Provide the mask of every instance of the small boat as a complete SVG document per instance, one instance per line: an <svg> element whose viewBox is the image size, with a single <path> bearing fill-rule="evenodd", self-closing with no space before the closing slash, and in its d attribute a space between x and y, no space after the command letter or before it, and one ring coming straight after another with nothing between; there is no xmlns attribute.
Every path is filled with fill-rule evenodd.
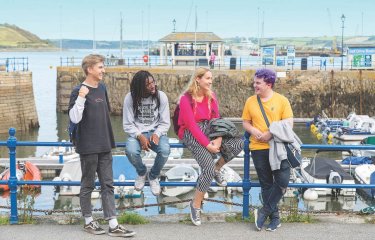
<svg viewBox="0 0 375 240"><path fill-rule="evenodd" d="M198 177L198 173L197 172L191 165L184 164L180 164L168 170L165 174L165 179L163 176L161 179L162 181L169 182L196 182ZM176 187L164 186L162 189L162 193L163 195L173 197L171 196L176 196L184 194L194 189L194 186Z"/></svg>
<svg viewBox="0 0 375 240"><path fill-rule="evenodd" d="M316 155L313 159L303 158L301 166L301 174L306 183L335 184L355 184L354 178L341 167L341 165L334 160L322 157L316 157ZM333 195L351 196L355 196L356 190L355 188L341 188L337 189L325 188L313 188L318 194L318 196Z"/></svg>
<svg viewBox="0 0 375 240"><path fill-rule="evenodd" d="M54 160L59 160L61 154L63 156L63 160L66 161L74 159L79 158L79 154L75 152L75 148L73 147L65 147L59 146L61 147L53 147L47 152L43 155L42 154L42 158L44 158ZM64 140L62 140L62 142L67 142Z"/></svg>
<svg viewBox="0 0 375 240"><path fill-rule="evenodd" d="M375 184L375 165L371 164L364 164L355 168L355 173L354 175L357 180L362 184ZM372 199L374 199L375 197L375 188L360 188L360 190L366 193L366 195Z"/></svg>
<svg viewBox="0 0 375 240"><path fill-rule="evenodd" d="M16 174L17 180L22 181L22 180L27 181L41 181L42 177L41 178L41 173L37 166L28 161L27 161L23 163L17 163L16 168ZM8 167L5 171L0 174L0 180L8 180L10 176L10 170ZM42 187L39 185L23 185L22 188L33 189L39 189ZM0 192L4 192L9 190L9 186L7 185L0 185Z"/></svg>
<svg viewBox="0 0 375 240"><path fill-rule="evenodd" d="M238 173L228 166L226 165L224 165L220 170L220 171L224 178L227 182L242 182L242 179ZM227 191L229 195L230 194L234 191L240 192L244 192L243 191L242 187L210 187L210 191L212 192L223 191Z"/></svg>
<svg viewBox="0 0 375 240"><path fill-rule="evenodd" d="M80 158L76 158L65 162L63 168L60 173L59 177L54 177L53 181L64 181L68 182L73 181L81 181L82 176ZM56 192L58 192L60 196L72 196L79 195L80 191L80 186L57 186L56 188ZM98 190L96 189L92 192L91 198L99 198L100 195Z"/></svg>
<svg viewBox="0 0 375 240"><path fill-rule="evenodd" d="M120 155L122 156L114 156L113 159L113 166L112 164L114 182L131 182L133 186L115 186L114 189L115 199L121 198L140 198L142 195L142 191L138 191L134 189L134 182L137 175L135 168L133 167L126 156ZM122 158L124 157L125 159Z"/></svg>

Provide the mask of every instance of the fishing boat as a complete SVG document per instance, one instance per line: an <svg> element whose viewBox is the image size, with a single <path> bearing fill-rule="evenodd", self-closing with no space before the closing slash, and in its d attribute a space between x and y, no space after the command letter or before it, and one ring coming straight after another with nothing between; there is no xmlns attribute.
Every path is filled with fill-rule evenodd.
<svg viewBox="0 0 375 240"><path fill-rule="evenodd" d="M186 164L180 164L176 166L169 169L161 179L162 181L169 182L196 182L198 178L198 174L196 170L190 165ZM171 196L169 197L178 196L187 193L194 189L194 186L174 187L168 186L164 186L162 189L162 194L166 196Z"/></svg>
<svg viewBox="0 0 375 240"><path fill-rule="evenodd" d="M41 181L41 178L42 179L40 170L35 165L28 161L27 161L23 163L17 163L16 168L16 176L18 181ZM10 174L10 169L8 168L0 174L0 180L9 180ZM22 188L33 189L39 189L42 187L39 185L23 185ZM0 192L4 192L9 190L9 185L7 184L5 185L0 185Z"/></svg>
<svg viewBox="0 0 375 240"><path fill-rule="evenodd" d="M355 173L354 175L357 180L362 184L375 184L375 165L373 164L362 164L364 165L357 166L355 169ZM365 192L366 195L372 199L374 199L375 197L375 188L361 188L360 190L364 192Z"/></svg>

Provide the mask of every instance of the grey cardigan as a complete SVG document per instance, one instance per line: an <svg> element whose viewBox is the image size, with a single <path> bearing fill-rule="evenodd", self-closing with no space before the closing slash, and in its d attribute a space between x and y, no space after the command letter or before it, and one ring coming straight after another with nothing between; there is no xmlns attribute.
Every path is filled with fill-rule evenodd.
<svg viewBox="0 0 375 240"><path fill-rule="evenodd" d="M281 169L280 168L281 161L287 159L287 153L285 148L284 143L291 143L299 152L302 143L298 136L294 132L292 128L289 123L285 119L280 121L276 121L271 123L269 130L273 137L269 142L270 147L269 152L269 160L272 171Z"/></svg>

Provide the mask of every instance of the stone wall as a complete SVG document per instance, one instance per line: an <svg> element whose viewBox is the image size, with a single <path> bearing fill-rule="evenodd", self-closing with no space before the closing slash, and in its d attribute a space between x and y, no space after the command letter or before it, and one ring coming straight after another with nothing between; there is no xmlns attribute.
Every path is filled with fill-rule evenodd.
<svg viewBox="0 0 375 240"><path fill-rule="evenodd" d="M15 127L19 131L23 131L40 126L38 120L33 91L32 78L32 72L0 72L0 133L7 133L10 127Z"/></svg>
<svg viewBox="0 0 375 240"><path fill-rule="evenodd" d="M361 114L375 115L375 107L372 103L374 102L375 72L371 71L346 71L342 72L320 71L288 71L285 78L278 78L275 86L275 90L290 99L295 117L312 117L324 110L330 117L345 117L352 111ZM214 81L213 86L220 103L220 111L223 117L241 117L243 105L248 97L253 94L252 81L255 70L213 70ZM110 67L106 69L104 81L107 86L113 114L121 116L124 96L129 92L130 81L135 73L142 68ZM173 113L176 100L189 81L193 71L184 69L175 69L145 68L153 74L157 81L158 88L166 93L170 100L170 108ZM57 75L57 111L66 113L71 89L80 82L84 80L84 75L79 67L59 67Z"/></svg>

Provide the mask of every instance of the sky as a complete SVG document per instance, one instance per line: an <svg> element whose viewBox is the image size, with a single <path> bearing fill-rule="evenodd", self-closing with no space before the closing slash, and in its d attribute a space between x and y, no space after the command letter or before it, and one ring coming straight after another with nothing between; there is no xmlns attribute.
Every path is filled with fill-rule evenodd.
<svg viewBox="0 0 375 240"><path fill-rule="evenodd" d="M196 25L199 32L213 32L222 38L237 37L309 37L330 36L334 35L341 36L342 26L341 15L345 14L344 35L350 36L357 35L375 35L375 29L372 25L375 21L375 0L225 0L0 0L0 23L13 24L33 33L43 39L77 39L118 41L120 37L120 14L123 19L123 40L157 40L171 33L175 28L176 32L194 32ZM172 24L175 19L177 24Z"/></svg>

